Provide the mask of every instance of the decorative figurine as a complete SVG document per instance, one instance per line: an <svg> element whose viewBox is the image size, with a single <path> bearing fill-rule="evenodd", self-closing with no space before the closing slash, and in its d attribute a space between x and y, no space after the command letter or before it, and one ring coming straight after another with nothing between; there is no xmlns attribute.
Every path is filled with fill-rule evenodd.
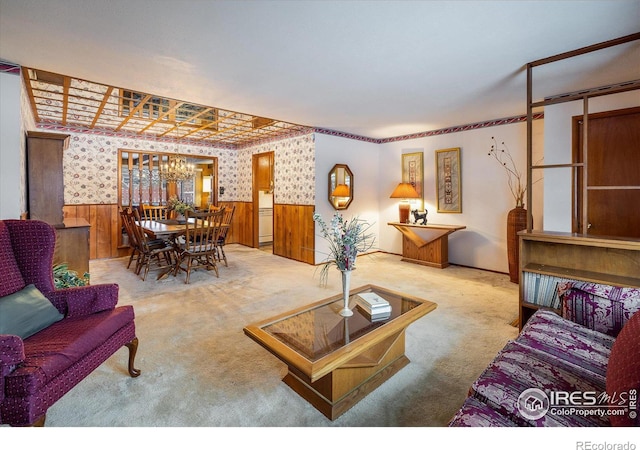
<svg viewBox="0 0 640 450"><path fill-rule="evenodd" d="M426 225L427 223L427 217L428 211L426 210L422 213L418 213L418 212L417 208L416 210L412 210L412 212L414 217L414 221L417 225L419 220L421 220L421 225Z"/></svg>

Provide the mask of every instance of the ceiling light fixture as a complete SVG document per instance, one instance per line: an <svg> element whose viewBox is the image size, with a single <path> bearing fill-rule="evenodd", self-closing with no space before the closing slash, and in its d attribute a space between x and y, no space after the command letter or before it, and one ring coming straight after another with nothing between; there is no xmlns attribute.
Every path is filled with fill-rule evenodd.
<svg viewBox="0 0 640 450"><path fill-rule="evenodd" d="M178 127L176 127L176 145L175 149L176 153L168 156L168 161L164 162L160 166L160 173L162 178L169 182L183 181L192 178L195 173L195 168L194 164L188 162L185 156L181 155L179 152L179 140L178 133L179 135Z"/></svg>

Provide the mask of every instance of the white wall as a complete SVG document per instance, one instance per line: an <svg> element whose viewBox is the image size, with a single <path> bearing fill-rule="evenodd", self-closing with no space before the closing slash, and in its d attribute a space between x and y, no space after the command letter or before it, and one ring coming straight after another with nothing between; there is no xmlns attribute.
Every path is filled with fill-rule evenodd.
<svg viewBox="0 0 640 450"><path fill-rule="evenodd" d="M21 77L15 74L0 72L0 188L0 219L19 219L22 209L24 188L21 179L23 171L23 155L22 148L23 134L21 130Z"/></svg>
<svg viewBox="0 0 640 450"><path fill-rule="evenodd" d="M506 172L495 159L488 154L493 142L490 138L495 137L498 142L505 142L521 172L526 172L526 122L512 124L439 135L407 141L384 144L381 159L381 171L387 173L384 193L381 197L381 222L397 221L398 214L397 201L387 198L401 177L401 154L417 151L424 151L424 192L425 206L428 211L428 223L440 224L463 225L467 228L449 235L449 259L451 263L508 273L508 265L506 245L506 226L507 214L515 205L515 201L508 187ZM435 163L435 150L460 147L461 165L462 213L437 213ZM401 253L401 236L394 228L386 227L381 230L381 246L390 252ZM536 131L544 127L541 120L533 122ZM541 209L534 206L534 212ZM534 215L534 223L538 220Z"/></svg>
<svg viewBox="0 0 640 450"><path fill-rule="evenodd" d="M508 273L506 242L506 222L508 211L516 205L508 188L506 172L488 153L492 143L491 136L506 143L521 171L526 173L526 122L521 122L379 145L342 138L316 134L316 208L326 218L334 213L327 199L327 173L335 163L348 164L354 174L355 188L355 201L344 213L345 217L360 215L376 222L377 248L397 255L402 253L402 241L400 233L386 223L398 220L398 202L388 197L401 179L401 154L420 151L424 153L424 199L430 223L465 225L466 229L449 235L449 259L451 263ZM533 213L533 228L551 231L571 231L571 178L569 169L548 169L543 171L534 171L533 208L526 205ZM545 119L534 121L533 156L534 164L540 163L544 152L544 164L566 163L571 161L571 117L582 114L582 102L572 102L545 108ZM435 175L435 150L460 146L462 177L462 214L437 214ZM640 91L599 97L590 100L589 109L591 113L626 108L640 105ZM317 239L316 263L322 261L327 248Z"/></svg>
<svg viewBox="0 0 640 450"><path fill-rule="evenodd" d="M347 210L340 210L343 217L348 220L358 217L372 224L371 232L379 235L380 228L387 226L380 218L378 210L381 184L379 165L380 145L371 143L316 133L315 138L315 168L315 209L328 224L336 210L329 204L328 195L328 175L334 164L344 164L348 165L353 174L353 187L354 199ZM315 263L322 263L328 256L328 246L325 240L321 238L319 229L316 223L315 256ZM375 248L379 247L379 243L376 238Z"/></svg>
<svg viewBox="0 0 640 450"><path fill-rule="evenodd" d="M572 162L572 136L571 125L573 116L579 116L583 114L583 101L575 101L545 107L545 119L544 142L545 164L564 164ZM570 232L572 227L571 210L571 169L544 169L545 184L544 195L544 229L550 231ZM640 106L640 91L632 91L625 93L596 97L589 100L589 113L593 113Z"/></svg>
<svg viewBox="0 0 640 450"><path fill-rule="evenodd" d="M387 223L398 221L398 201L388 197L402 178L401 157L402 153L424 152L424 199L430 223L465 225L466 229L449 235L449 259L451 263L508 273L508 265L506 245L506 220L508 212L516 204L508 188L506 172L488 153L492 143L491 136L507 144L521 171L526 171L526 122L511 124L384 144L373 144L316 133L316 209L328 220L334 212L327 199L327 174L335 163L348 164L354 175L354 201L343 214L345 218L357 215L376 222L377 246L381 250L397 254L403 252L401 234ZM461 152L462 186L462 214L437 214L435 175L435 150L460 146ZM326 247L320 238L316 237L316 263L325 259ZM534 224L541 221L541 206L534 205ZM534 122L535 133L542 133L543 121L538 120Z"/></svg>

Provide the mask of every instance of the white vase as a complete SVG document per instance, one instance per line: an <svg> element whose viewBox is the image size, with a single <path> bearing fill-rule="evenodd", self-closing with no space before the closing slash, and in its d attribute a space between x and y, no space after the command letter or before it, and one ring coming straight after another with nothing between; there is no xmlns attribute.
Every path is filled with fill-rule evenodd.
<svg viewBox="0 0 640 450"><path fill-rule="evenodd" d="M342 277L343 299L344 305L343 309L340 310L339 314L344 317L348 317L353 315L353 312L349 308L350 286L351 270L341 270Z"/></svg>

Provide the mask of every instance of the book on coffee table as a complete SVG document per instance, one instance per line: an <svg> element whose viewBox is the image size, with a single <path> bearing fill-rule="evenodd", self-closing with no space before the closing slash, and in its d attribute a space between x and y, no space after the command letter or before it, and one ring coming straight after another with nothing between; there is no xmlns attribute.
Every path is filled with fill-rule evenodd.
<svg viewBox="0 0 640 450"><path fill-rule="evenodd" d="M387 308L383 311L377 311L370 313L361 306L362 305L356 304L357 308L361 311L362 315L366 318L371 322L375 322L384 321L390 319L391 315L391 308Z"/></svg>
<svg viewBox="0 0 640 450"><path fill-rule="evenodd" d="M391 307L389 302L377 294L372 292L365 292L356 294L356 304L360 306L364 311L371 315L377 315L386 313L390 315Z"/></svg>

